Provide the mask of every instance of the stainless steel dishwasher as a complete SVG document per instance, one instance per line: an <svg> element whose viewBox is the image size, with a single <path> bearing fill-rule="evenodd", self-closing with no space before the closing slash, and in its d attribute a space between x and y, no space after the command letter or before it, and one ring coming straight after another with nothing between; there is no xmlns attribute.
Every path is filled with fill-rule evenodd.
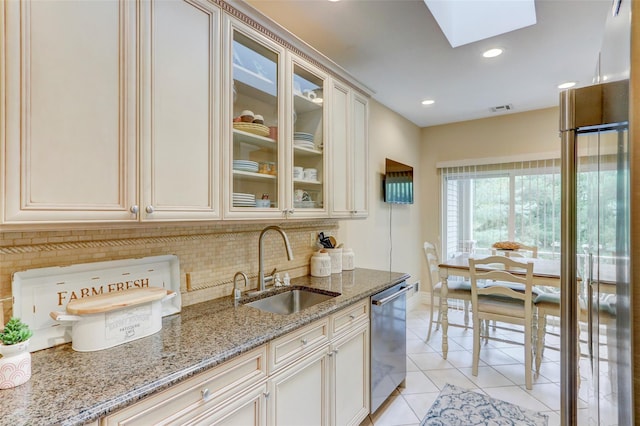
<svg viewBox="0 0 640 426"><path fill-rule="evenodd" d="M406 375L406 294L411 287L404 281L371 297L372 306L371 311L371 386L370 393L371 407L370 412L374 413L398 386L404 386Z"/></svg>

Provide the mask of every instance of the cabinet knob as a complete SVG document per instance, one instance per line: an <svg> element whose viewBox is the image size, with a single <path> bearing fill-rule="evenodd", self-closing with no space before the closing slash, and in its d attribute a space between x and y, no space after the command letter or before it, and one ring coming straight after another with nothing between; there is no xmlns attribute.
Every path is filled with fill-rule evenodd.
<svg viewBox="0 0 640 426"><path fill-rule="evenodd" d="M354 314L350 314L349 317L352 321L353 320L356 318L356 315Z"/></svg>
<svg viewBox="0 0 640 426"><path fill-rule="evenodd" d="M208 400L210 396L210 392L208 388L204 388L206 389L201 390L202 399L205 401L207 401Z"/></svg>
<svg viewBox="0 0 640 426"><path fill-rule="evenodd" d="M327 354L329 357L333 357L334 353L335 352L331 351Z"/></svg>
<svg viewBox="0 0 640 426"><path fill-rule="evenodd" d="M296 209L289 209L288 213L290 214L294 214L295 210Z"/></svg>
<svg viewBox="0 0 640 426"><path fill-rule="evenodd" d="M263 394L266 400L267 399L270 397L270 392L264 392Z"/></svg>
<svg viewBox="0 0 640 426"><path fill-rule="evenodd" d="M133 214L138 214L139 210L139 206L138 205L134 205L130 207L130 212Z"/></svg>
<svg viewBox="0 0 640 426"><path fill-rule="evenodd" d="M149 214L153 213L154 211L154 207L152 205L148 205L145 209L145 211Z"/></svg>
<svg viewBox="0 0 640 426"><path fill-rule="evenodd" d="M305 338L301 339L301 341L302 345L306 345L308 341L306 340L308 339Z"/></svg>
<svg viewBox="0 0 640 426"><path fill-rule="evenodd" d="M338 353L338 349L334 349L333 353L336 354Z"/></svg>

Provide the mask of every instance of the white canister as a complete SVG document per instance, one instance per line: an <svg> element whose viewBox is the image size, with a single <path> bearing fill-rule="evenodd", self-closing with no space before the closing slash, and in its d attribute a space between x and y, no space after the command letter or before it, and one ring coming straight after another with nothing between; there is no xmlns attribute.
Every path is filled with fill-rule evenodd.
<svg viewBox="0 0 640 426"><path fill-rule="evenodd" d="M331 261L331 273L333 274L342 272L342 254L343 248L335 248L331 249L327 248L326 250L329 254Z"/></svg>
<svg viewBox="0 0 640 426"><path fill-rule="evenodd" d="M331 259L328 253L324 249L315 253L311 256L310 265L310 272L311 276L318 277L327 277L331 275Z"/></svg>
<svg viewBox="0 0 640 426"><path fill-rule="evenodd" d="M342 270L355 270L354 254L353 250L350 248L343 248L342 257Z"/></svg>

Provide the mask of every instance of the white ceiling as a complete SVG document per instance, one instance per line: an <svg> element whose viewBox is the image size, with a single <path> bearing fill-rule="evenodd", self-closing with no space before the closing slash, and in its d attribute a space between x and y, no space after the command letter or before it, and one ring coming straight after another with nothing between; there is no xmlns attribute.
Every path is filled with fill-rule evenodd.
<svg viewBox="0 0 640 426"><path fill-rule="evenodd" d="M376 100L421 127L493 116L506 112L492 113L490 107L513 104L513 113L558 105L558 84L567 81L577 81L579 87L592 84L606 19L611 10L611 0L535 0L537 24L511 32L454 48L447 41L423 0L343 0L336 2L325 0L247 0L250 4L341 66L362 83L372 89ZM498 46L505 50L502 55L491 59L482 58L482 51ZM421 106L422 99L434 99L435 103L429 106Z"/></svg>

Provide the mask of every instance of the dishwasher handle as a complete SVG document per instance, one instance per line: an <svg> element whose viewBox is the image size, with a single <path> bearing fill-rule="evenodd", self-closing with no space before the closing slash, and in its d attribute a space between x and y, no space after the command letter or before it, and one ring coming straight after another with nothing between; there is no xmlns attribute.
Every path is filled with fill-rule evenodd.
<svg viewBox="0 0 640 426"><path fill-rule="evenodd" d="M410 285L406 285L408 286L402 287L395 293L382 299L378 300L373 300L372 298L372 304L378 306L380 306L385 304L397 298L411 290L412 286Z"/></svg>

